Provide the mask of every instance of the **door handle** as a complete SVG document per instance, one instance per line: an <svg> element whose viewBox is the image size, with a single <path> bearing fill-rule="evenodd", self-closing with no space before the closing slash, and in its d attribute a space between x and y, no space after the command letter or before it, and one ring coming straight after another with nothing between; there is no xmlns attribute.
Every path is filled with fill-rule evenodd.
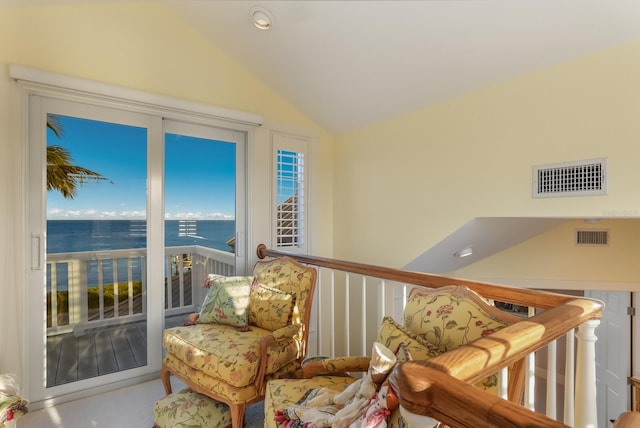
<svg viewBox="0 0 640 428"><path fill-rule="evenodd" d="M41 236L36 234L31 236L31 270L41 270L42 268L41 243Z"/></svg>

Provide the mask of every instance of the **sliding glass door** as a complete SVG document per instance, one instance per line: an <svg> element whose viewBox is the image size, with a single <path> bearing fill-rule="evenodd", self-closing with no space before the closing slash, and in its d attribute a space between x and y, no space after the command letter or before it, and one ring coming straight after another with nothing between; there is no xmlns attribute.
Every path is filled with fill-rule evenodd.
<svg viewBox="0 0 640 428"><path fill-rule="evenodd" d="M29 102L29 235L31 242L27 315L28 385L30 401L37 402L135 378L158 374L161 366L161 336L165 323L183 324L187 313L197 310L202 299L201 284L205 275L214 272L231 275L244 268L244 159L245 133L202 125L193 125L164 119L159 115L32 95Z"/></svg>

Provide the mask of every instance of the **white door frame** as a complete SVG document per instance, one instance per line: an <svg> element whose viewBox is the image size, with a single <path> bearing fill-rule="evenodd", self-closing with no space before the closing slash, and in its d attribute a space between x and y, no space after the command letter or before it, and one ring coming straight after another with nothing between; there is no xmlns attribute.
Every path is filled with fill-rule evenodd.
<svg viewBox="0 0 640 428"><path fill-rule="evenodd" d="M29 109L28 206L28 231L31 241L30 264L28 274L27 302L42 302L29 305L26 314L27 344L27 382L30 401L37 403L72 394L76 392L157 372L161 366L161 353L153 351L161 348L160 334L162 323L163 294L157 287L149 287L147 291L147 365L142 367L52 387L46 387L46 360L42 350L46 348L46 329L43 293L46 277L46 173L46 120L49 113L139 127L147 129L148 185L146 206L148 211L147 278L149 284L163 283L163 255L162 169L163 152L152 146L152 139L162 124L159 118L148 115L42 96L32 95L29 99Z"/></svg>
<svg viewBox="0 0 640 428"><path fill-rule="evenodd" d="M195 103L107 84L98 83L14 65L10 68L10 76L19 82L19 90L27 125L25 144L26 161L25 166L26 183L25 212L30 213L32 207L37 207L32 214L27 216L27 245L26 287L24 291L25 307L24 325L25 337L25 359L22 368L24 382L24 395L29 398L34 409L118 388L144 380L158 377L161 351L161 337L151 338L148 349L158 351L149 353L149 363L137 378L132 379L132 370L110 376L108 385L96 386L90 380L73 383L75 388L62 388L55 394L44 394L40 380L44 371L32 369L35 359L42 359L43 335L39 335L40 339L31 339L30 331L41 329L44 324L43 313L33 318L28 302L34 293L31 289L35 283L38 290L44 290L42 270L44 265L45 198L41 189L46 181L44 173L46 161L44 147L32 148L29 142L31 134L40 137L40 144L46 145L46 116L40 109L33 114L40 119L34 121L29 116L30 98L35 95L70 101L84 102L92 105L125 110L129 113L151 114L153 122L157 122L147 137L163 141L161 121L162 117L188 121L243 132L245 137L241 147L245 155L255 126L263 122L260 116L204 104ZM148 154L149 174L148 207L162 206L162 170L151 165L162 165L163 150L153 150ZM162 266L162 250L164 242L162 209L155 209L148 220L150 228L158 228L161 232L149 237L148 245L158 247L157 254L152 251L149 255L157 266ZM238 155L240 166L238 175L242 180L242 190L246 188L248 174L247 161ZM246 260L249 255L247 236L236 237L241 244L241 252L236 255ZM150 314L149 323L162 326L163 322L162 313L159 309L157 314ZM246 196L237 199L237 204L243 205L242 215L246 218L248 200ZM162 309L162 296L161 292L148 303ZM149 281L162 281L162 270L149 277ZM247 262L236 263L239 270L246 269ZM36 298L43 299L43 291ZM246 227L248 222L244 220L242 224ZM34 187L41 190L34 193Z"/></svg>

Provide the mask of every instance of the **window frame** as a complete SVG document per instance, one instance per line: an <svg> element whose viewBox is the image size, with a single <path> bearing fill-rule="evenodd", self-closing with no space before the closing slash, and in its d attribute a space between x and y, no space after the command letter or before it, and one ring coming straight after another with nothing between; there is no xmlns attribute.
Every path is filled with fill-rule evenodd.
<svg viewBox="0 0 640 428"><path fill-rule="evenodd" d="M272 158L273 162L272 179L271 223L272 233L272 248L285 250L289 252L307 254L310 248L309 189L310 160L309 149L310 142L308 138L275 132L272 135ZM295 185L298 190L296 201L291 206L295 208L296 220L289 228L281 225L282 219L279 198L281 188L280 183L282 179L280 167L279 155L281 151L294 153L303 159L302 165L296 164L297 171L291 174L299 176L298 180L294 179L288 181L296 181ZM278 242L289 235L280 235L278 231L284 228L298 231L293 239L298 245L283 245Z"/></svg>

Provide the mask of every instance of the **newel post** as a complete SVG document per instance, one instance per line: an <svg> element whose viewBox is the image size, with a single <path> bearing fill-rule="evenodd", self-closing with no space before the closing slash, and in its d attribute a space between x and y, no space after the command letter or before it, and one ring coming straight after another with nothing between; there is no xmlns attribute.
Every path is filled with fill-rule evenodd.
<svg viewBox="0 0 640 428"><path fill-rule="evenodd" d="M595 348L595 343L597 339L595 332L596 327L600 324L600 320L589 320L578 327L577 338L577 358L576 371L575 394L575 428L594 428L598 427L597 418L596 387Z"/></svg>

